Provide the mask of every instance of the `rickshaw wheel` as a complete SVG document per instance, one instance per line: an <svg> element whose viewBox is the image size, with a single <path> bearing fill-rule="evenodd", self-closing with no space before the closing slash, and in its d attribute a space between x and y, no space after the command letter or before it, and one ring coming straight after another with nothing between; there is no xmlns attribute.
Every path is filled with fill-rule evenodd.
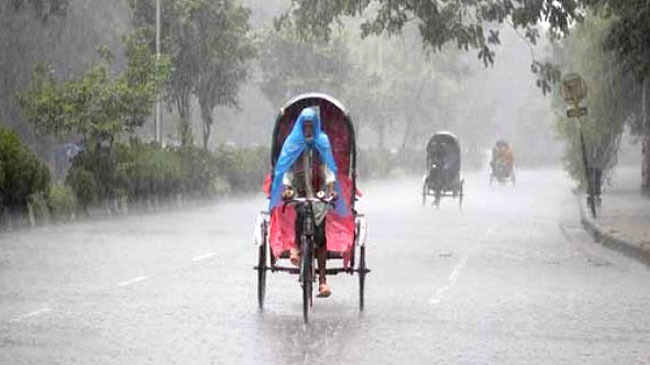
<svg viewBox="0 0 650 365"><path fill-rule="evenodd" d="M441 189L439 187L435 189L434 204L437 207L435 208L439 208L441 199L442 193Z"/></svg>
<svg viewBox="0 0 650 365"><path fill-rule="evenodd" d="M266 252L265 247L263 244L259 249L258 275L258 305L260 309L263 309L265 296L266 272Z"/></svg>
<svg viewBox="0 0 650 365"><path fill-rule="evenodd" d="M464 181L462 180L460 181L459 194L459 208L462 208L463 196L464 195L463 190L463 185Z"/></svg>
<svg viewBox="0 0 650 365"><path fill-rule="evenodd" d="M311 251L312 245L307 243L308 238L304 242L302 250L301 277L301 282L303 298L303 316L305 325L309 322L309 311L312 303L313 269L313 256Z"/></svg>
<svg viewBox="0 0 650 365"><path fill-rule="evenodd" d="M360 311L364 311L365 288L366 265L365 260L365 246L360 246L359 274L359 305Z"/></svg>
<svg viewBox="0 0 650 365"><path fill-rule="evenodd" d="M258 305L260 309L263 309L264 301L265 297L266 277L267 266L266 253L266 237L263 242L259 247L258 258L258 265L257 269L258 273L258 281L257 285L258 297Z"/></svg>
<svg viewBox="0 0 650 365"><path fill-rule="evenodd" d="M422 197L422 206L425 207L426 205L427 187L426 181L424 185L423 184Z"/></svg>

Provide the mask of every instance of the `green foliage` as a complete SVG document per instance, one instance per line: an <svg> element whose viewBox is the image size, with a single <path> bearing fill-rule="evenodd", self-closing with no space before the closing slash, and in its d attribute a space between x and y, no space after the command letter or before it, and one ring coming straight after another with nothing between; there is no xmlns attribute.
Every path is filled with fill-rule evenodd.
<svg viewBox="0 0 650 365"><path fill-rule="evenodd" d="M603 179L608 171L616 164L618 146L626 123L632 120L635 112L638 108L638 86L632 78L626 76L613 54L607 52L602 46L613 25L612 21L591 17L577 27L571 37L566 38L564 50L559 56L562 60L567 71L579 71L589 87L589 93L584 105L588 107L589 114L578 122L574 119L566 118L566 106L556 94L555 105L557 120L556 125L559 136L566 141L565 163L570 174L584 186L585 176L579 137L579 129L581 123L586 144L589 164L605 172Z"/></svg>
<svg viewBox="0 0 650 365"><path fill-rule="evenodd" d="M45 65L37 65L34 70L31 83L28 88L19 98L23 113L26 119L34 126L36 131L42 134L50 134L56 136L67 134L74 128L70 121L66 116L66 108L72 108L66 102L62 85L55 79L53 70Z"/></svg>
<svg viewBox="0 0 650 365"><path fill-rule="evenodd" d="M47 199L50 212L54 219L65 221L72 219L75 215L78 203L74 192L69 186L63 185L53 185L50 190Z"/></svg>
<svg viewBox="0 0 650 365"><path fill-rule="evenodd" d="M420 1L398 0L392 1L370 0L337 1L325 2L318 0L292 0L292 8L276 20L276 28L295 27L301 39L328 39L331 35L331 23L340 23L341 19L348 16L358 17L365 16L364 21L360 27L362 36L385 34L392 35L400 34L408 24L415 23L422 39L423 46L430 51L441 50L447 43L455 43L459 49L476 51L479 59L487 66L494 62L495 55L494 48L500 43L498 26L505 23L517 30L523 30L523 36L532 46L537 43L540 36L537 26L542 21L549 23L549 33L552 38L558 39L569 33L570 27L574 21L582 19L579 0L477 0L455 1ZM533 71L538 74L538 84L545 94L550 88L549 81L553 82L558 80L547 78L555 75L546 64L533 59Z"/></svg>
<svg viewBox="0 0 650 365"><path fill-rule="evenodd" d="M49 209L47 197L48 192L46 193L42 192L38 192L31 194L28 198L28 203L34 218L35 222L41 222L46 221L49 217Z"/></svg>
<svg viewBox="0 0 650 365"><path fill-rule="evenodd" d="M221 147L216 151L219 167L220 175L224 177L231 188L233 192L242 192L259 191L263 183L265 174L268 172L269 160L269 151L267 147L247 148L239 148L235 149L231 148Z"/></svg>
<svg viewBox="0 0 650 365"><path fill-rule="evenodd" d="M190 95L195 95L198 99L204 125L203 132L203 145L207 148L213 122L213 112L216 106L237 107L239 87L248 79L248 61L256 55L249 34L250 27L249 23L250 11L235 0L204 0L182 1L162 0L163 49L171 56L172 73L167 88L167 93L170 100L175 103L180 117L182 141L184 145L189 144L189 134L187 130L190 111ZM152 50L155 44L155 0L129 0L129 4L133 11L133 23L147 40Z"/></svg>
<svg viewBox="0 0 650 365"><path fill-rule="evenodd" d="M141 126L149 115L156 88L161 81L156 74L156 60L136 37L125 39L128 61L126 71L116 79L110 76L106 65L94 65L79 77L62 82L55 79L53 69L41 64L35 68L32 81L26 91L19 95L19 102L25 117L39 133L60 136L72 134L82 135L89 145L95 145L105 142L112 144L115 137L123 131L133 132L135 128ZM98 52L107 62L113 58L105 47L100 47Z"/></svg>
<svg viewBox="0 0 650 365"><path fill-rule="evenodd" d="M20 140L16 133L4 127L0 127L0 205L8 208L13 211L20 211L26 209L29 197L38 194L47 194L49 188L50 178L50 173L46 165L41 162Z"/></svg>
<svg viewBox="0 0 650 365"><path fill-rule="evenodd" d="M88 171L77 165L77 167L73 167L68 174L66 178L66 184L74 191L75 197L78 202L80 207L86 212L90 205L96 198L96 187L95 180L91 172Z"/></svg>
<svg viewBox="0 0 650 365"><path fill-rule="evenodd" d="M70 186L82 208L86 209L93 201L102 202L125 197L129 201L140 201L152 198L163 199L173 199L179 194L186 196L207 197L221 194L231 191L248 191L259 188L267 165L266 149L253 149L231 150L223 148L216 153L193 146L185 146L175 149L164 149L155 143L142 143L134 139L130 145L117 143L112 149L102 148L81 152L74 160L65 184Z"/></svg>
<svg viewBox="0 0 650 365"><path fill-rule="evenodd" d="M24 9L30 7L35 11L36 15L40 17L44 22L50 15L61 16L66 16L69 5L69 0L13 0L12 3L15 11L19 11Z"/></svg>
<svg viewBox="0 0 650 365"><path fill-rule="evenodd" d="M342 94L346 82L351 75L351 62L344 38L337 38L329 42L321 41L307 43L299 39L292 30L282 29L277 32L266 32L259 44L260 50L259 62L263 73L263 78L260 88L272 105L281 105L292 96L304 92L317 90L327 92L336 95Z"/></svg>
<svg viewBox="0 0 650 365"><path fill-rule="evenodd" d="M650 78L650 20L650 2L642 0L582 0L596 10L597 14L610 19L611 25L604 40L604 45L607 50L615 52L622 67L629 71L640 80Z"/></svg>
<svg viewBox="0 0 650 365"><path fill-rule="evenodd" d="M81 1L59 0L0 0L0 43L2 49L0 59L0 91L0 120L15 129L28 145L34 146L36 154L44 156L50 148L51 139L39 138L21 114L20 106L16 101L16 94L23 91L30 82L34 67L39 63L47 63L55 70L57 78L65 78L79 74L88 68L88 64L99 59L95 51L100 44L107 44L113 51L119 48L121 33L126 28L127 8L125 1L105 1L97 0Z"/></svg>
<svg viewBox="0 0 650 365"><path fill-rule="evenodd" d="M204 149L200 149L194 146L185 146L175 151L179 154L183 179L182 186L183 191L191 195L211 195L215 193L214 189L214 185L219 173L219 168L218 161L214 155L209 151Z"/></svg>
<svg viewBox="0 0 650 365"><path fill-rule="evenodd" d="M180 157L171 151L162 150L155 144L134 143L132 146L118 145L116 157L117 163L116 170L112 172L115 176L115 188L125 190L129 198L147 197L153 194L158 194L168 196L182 189Z"/></svg>

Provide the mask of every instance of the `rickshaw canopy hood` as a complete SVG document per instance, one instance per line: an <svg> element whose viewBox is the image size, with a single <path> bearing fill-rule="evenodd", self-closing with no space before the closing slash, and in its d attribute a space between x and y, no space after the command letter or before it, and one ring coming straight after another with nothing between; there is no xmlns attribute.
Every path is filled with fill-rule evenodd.
<svg viewBox="0 0 650 365"><path fill-rule="evenodd" d="M450 153L460 155L460 144L457 136L451 132L443 131L435 134L431 137L427 144L427 154L430 155L436 145L442 144L446 146L446 150Z"/></svg>

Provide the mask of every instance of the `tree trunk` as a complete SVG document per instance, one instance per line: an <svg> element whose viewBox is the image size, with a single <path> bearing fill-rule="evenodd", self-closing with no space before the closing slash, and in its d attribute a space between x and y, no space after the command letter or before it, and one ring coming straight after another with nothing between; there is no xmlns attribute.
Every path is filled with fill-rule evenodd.
<svg viewBox="0 0 650 365"><path fill-rule="evenodd" d="M179 93L176 97L176 102L179 115L179 119L178 132L182 147L183 146L192 145L193 139L191 127L189 119L190 119L189 91L184 91Z"/></svg>
<svg viewBox="0 0 650 365"><path fill-rule="evenodd" d="M212 113L214 109L214 106L207 103L201 103L201 115L203 122L203 147L206 151L208 149L208 145L211 134L211 125L213 124L213 120Z"/></svg>
<svg viewBox="0 0 650 365"><path fill-rule="evenodd" d="M188 146L193 144L193 137L190 124L188 119L181 117L179 121L178 132L182 146Z"/></svg>
<svg viewBox="0 0 650 365"><path fill-rule="evenodd" d="M211 133L211 123L209 123L205 122L204 125L203 144L204 149L206 150L208 149L208 145Z"/></svg>
<svg viewBox="0 0 650 365"><path fill-rule="evenodd" d="M642 169L642 182L641 186L643 193L650 194L650 117L648 114L650 111L648 107L648 92L649 82L647 78L643 81L642 92L642 103L641 107L643 120L642 127Z"/></svg>

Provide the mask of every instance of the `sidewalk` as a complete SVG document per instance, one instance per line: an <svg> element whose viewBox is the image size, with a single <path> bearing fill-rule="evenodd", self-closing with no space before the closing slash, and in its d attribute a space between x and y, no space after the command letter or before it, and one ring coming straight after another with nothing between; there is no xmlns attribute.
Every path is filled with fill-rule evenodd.
<svg viewBox="0 0 650 365"><path fill-rule="evenodd" d="M598 211L596 220L592 218L587 207L584 194L580 196L582 223L593 235L595 239L606 246L620 251L629 256L650 264L650 199L641 195L640 188L640 168L632 167L619 167L614 170L611 186L603 186L602 205Z"/></svg>

